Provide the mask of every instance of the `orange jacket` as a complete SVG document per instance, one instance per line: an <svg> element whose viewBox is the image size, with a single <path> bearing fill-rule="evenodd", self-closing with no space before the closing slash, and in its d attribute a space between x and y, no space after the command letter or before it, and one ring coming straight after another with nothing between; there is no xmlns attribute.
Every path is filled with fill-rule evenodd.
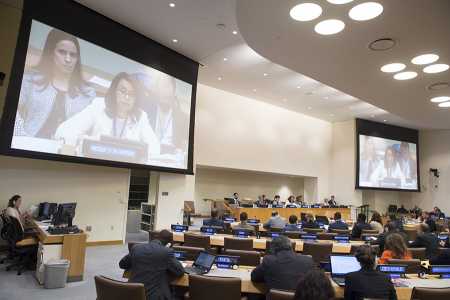
<svg viewBox="0 0 450 300"><path fill-rule="evenodd" d="M381 257L379 258L378 263L381 264L387 264L387 261L390 259L394 259L394 255L392 251L390 250L384 250ZM403 257L397 258L395 259L403 259L408 260L413 258L408 250L407 252Z"/></svg>

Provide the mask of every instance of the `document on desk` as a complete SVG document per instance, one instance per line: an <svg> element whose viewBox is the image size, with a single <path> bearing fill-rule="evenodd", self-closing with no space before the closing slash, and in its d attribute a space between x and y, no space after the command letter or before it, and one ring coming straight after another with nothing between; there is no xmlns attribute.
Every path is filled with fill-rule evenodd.
<svg viewBox="0 0 450 300"><path fill-rule="evenodd" d="M446 288L450 287L450 279L401 279L401 281L411 288L415 287L432 288Z"/></svg>
<svg viewBox="0 0 450 300"><path fill-rule="evenodd" d="M250 281L251 279L251 270L245 270L239 269L241 270L223 269L212 269L211 271L204 275L204 276L217 277L239 278L244 281L245 280Z"/></svg>

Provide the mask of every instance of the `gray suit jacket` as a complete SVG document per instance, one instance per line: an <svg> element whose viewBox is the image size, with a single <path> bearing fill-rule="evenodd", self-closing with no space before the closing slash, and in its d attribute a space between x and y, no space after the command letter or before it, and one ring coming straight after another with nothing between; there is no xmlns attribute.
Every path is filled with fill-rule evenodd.
<svg viewBox="0 0 450 300"><path fill-rule="evenodd" d="M274 216L276 217L272 217L262 226L267 229L274 228L279 228L283 229L284 228L286 224L286 220L285 220L279 216Z"/></svg>
<svg viewBox="0 0 450 300"><path fill-rule="evenodd" d="M167 300L172 299L172 297L169 284L171 280L171 277L181 277L184 273L184 267L173 256L173 250L162 245L160 241L156 240L152 240L147 244L136 244L131 250L130 254L127 255L120 261L119 266L123 269L130 270L130 277L129 282L142 283L145 285L148 300Z"/></svg>
<svg viewBox="0 0 450 300"><path fill-rule="evenodd" d="M28 136L35 137L47 120L52 110L56 96L58 92L51 84L44 86L37 84L43 77L43 75L35 71L23 75L18 108L15 123L14 135ZM65 114L68 119L85 108L92 102L96 94L92 87L85 85L83 92L71 97L67 92L65 98Z"/></svg>

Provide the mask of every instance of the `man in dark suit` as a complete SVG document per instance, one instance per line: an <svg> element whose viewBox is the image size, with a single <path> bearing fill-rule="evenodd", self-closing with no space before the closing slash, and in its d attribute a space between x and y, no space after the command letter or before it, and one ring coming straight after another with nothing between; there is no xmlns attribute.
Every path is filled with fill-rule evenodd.
<svg viewBox="0 0 450 300"><path fill-rule="evenodd" d="M211 217L212 218L203 220L203 225L206 226L224 227L224 222L218 218L218 210L216 209L212 209L211 212Z"/></svg>
<svg viewBox="0 0 450 300"><path fill-rule="evenodd" d="M362 233L362 230L368 230L372 229L370 225L371 224L366 223L366 215L362 213L360 213L357 218L357 222L353 227L351 235L352 238L360 238Z"/></svg>
<svg viewBox="0 0 450 300"><path fill-rule="evenodd" d="M330 231L334 229L341 230L348 230L348 226L341 218L341 213L339 212L335 212L334 217L334 222L330 224L328 230Z"/></svg>
<svg viewBox="0 0 450 300"><path fill-rule="evenodd" d="M382 233L378 236L377 240L371 242L371 245L379 245L380 251L381 254L384 250L384 247L387 236L393 233L397 233L401 235L403 238L406 244L408 244L408 240L407 236L404 232L400 231L396 224L391 222L384 227L386 231Z"/></svg>
<svg viewBox="0 0 450 300"><path fill-rule="evenodd" d="M361 266L361 270L354 272L348 273L345 278L345 285L344 296L345 300L356 300L370 298L396 300L397 298L396 291L388 275L375 270L375 263L376 255L369 245L363 245L358 248L355 254L356 257Z"/></svg>
<svg viewBox="0 0 450 300"><path fill-rule="evenodd" d="M427 224L423 223L419 225L418 234L415 241L412 242L409 246L409 247L414 248L418 248L422 247L426 248L426 256L429 260L430 259L434 258L438 253L439 243L439 238L434 234L430 232L430 228Z"/></svg>
<svg viewBox="0 0 450 300"><path fill-rule="evenodd" d="M310 256L298 255L293 252L291 242L288 238L284 236L274 238L271 244L271 255L266 255L263 260L264 261L251 272L251 281L265 283L268 289L295 290L298 282L304 275L305 273L313 268L313 261Z"/></svg>
<svg viewBox="0 0 450 300"><path fill-rule="evenodd" d="M120 268L130 271L130 277L129 282L138 283L143 283L146 290L148 300L168 300L172 299L169 283L173 277L177 278L183 276L184 272L183 266L173 257L173 250L165 246L172 240L172 234L166 230L162 230L159 235L158 239L151 240L148 244L138 244L133 247L128 255L125 256L119 263Z"/></svg>

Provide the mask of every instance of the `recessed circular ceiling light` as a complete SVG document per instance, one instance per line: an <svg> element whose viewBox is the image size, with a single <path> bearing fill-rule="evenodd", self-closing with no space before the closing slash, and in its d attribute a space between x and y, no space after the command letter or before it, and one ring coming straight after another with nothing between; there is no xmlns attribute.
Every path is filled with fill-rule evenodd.
<svg viewBox="0 0 450 300"><path fill-rule="evenodd" d="M380 69L381 71L387 73L393 73L401 71L405 69L406 67L406 65L402 63L392 63L384 65Z"/></svg>
<svg viewBox="0 0 450 300"><path fill-rule="evenodd" d="M173 43L177 43L179 41L177 39L173 39L172 41Z"/></svg>
<svg viewBox="0 0 450 300"><path fill-rule="evenodd" d="M432 98L429 100L434 103L439 103L443 102L450 101L450 96L440 96Z"/></svg>
<svg viewBox="0 0 450 300"><path fill-rule="evenodd" d="M344 29L345 27L345 23L339 20L335 19L329 19L320 22L316 24L315 28L314 28L317 33L323 35L330 35L338 33Z"/></svg>
<svg viewBox="0 0 450 300"><path fill-rule="evenodd" d="M399 80L407 80L415 78L418 74L415 72L411 71L408 71L404 72L398 73L394 75L394 79Z"/></svg>
<svg viewBox="0 0 450 300"><path fill-rule="evenodd" d="M228 61L228 58L225 57L224 59L223 57L223 61Z"/></svg>
<svg viewBox="0 0 450 300"><path fill-rule="evenodd" d="M439 104L438 106L441 107L446 108L450 107L450 101L446 102L444 102Z"/></svg>
<svg viewBox="0 0 450 300"><path fill-rule="evenodd" d="M256 92L258 90L254 89L253 88L253 92Z"/></svg>
<svg viewBox="0 0 450 300"><path fill-rule="evenodd" d="M342 4L346 4L351 2L355 0L326 0L330 3L339 5Z"/></svg>
<svg viewBox="0 0 450 300"><path fill-rule="evenodd" d="M368 48L374 51L385 51L390 49L394 47L396 44L395 40L390 38L380 38L382 39L378 39L372 42L368 45Z"/></svg>
<svg viewBox="0 0 450 300"><path fill-rule="evenodd" d="M222 77L220 77L216 78L220 81L222 80Z"/></svg>
<svg viewBox="0 0 450 300"><path fill-rule="evenodd" d="M383 122L387 122L387 120L383 120Z"/></svg>
<svg viewBox="0 0 450 300"><path fill-rule="evenodd" d="M298 89L299 89L302 87L300 86L295 87Z"/></svg>
<svg viewBox="0 0 450 300"><path fill-rule="evenodd" d="M448 88L450 87L450 83L448 82L438 82L433 84L432 84L428 86L427 87L428 90L434 90L432 91Z"/></svg>
<svg viewBox="0 0 450 300"><path fill-rule="evenodd" d="M414 57L411 61L412 63L418 65L423 65L432 63L438 60L439 58L439 56L435 54L425 54Z"/></svg>
<svg viewBox="0 0 450 300"><path fill-rule="evenodd" d="M449 69L449 65L445 64L433 64L428 66L423 69L423 72L428 73L430 74L443 72L448 70Z"/></svg>
<svg viewBox="0 0 450 300"><path fill-rule="evenodd" d="M263 73L263 76L266 77L270 74L267 73Z"/></svg>
<svg viewBox="0 0 450 300"><path fill-rule="evenodd" d="M367 2L365 3L359 4L350 9L349 13L348 13L350 18L356 21L366 21L377 17L378 16L382 14L383 10L383 6L380 4L376 2Z"/></svg>
<svg viewBox="0 0 450 300"><path fill-rule="evenodd" d="M299 21L310 21L315 19L319 17L322 13L322 8L318 4L312 3L302 3L293 7L290 11L290 15L292 19Z"/></svg>
<svg viewBox="0 0 450 300"><path fill-rule="evenodd" d="M170 3L169 6L173 8L174 6L175 8L175 3Z"/></svg>
<svg viewBox="0 0 450 300"><path fill-rule="evenodd" d="M238 32L235 30L233 31L232 32L233 35L237 35Z"/></svg>

